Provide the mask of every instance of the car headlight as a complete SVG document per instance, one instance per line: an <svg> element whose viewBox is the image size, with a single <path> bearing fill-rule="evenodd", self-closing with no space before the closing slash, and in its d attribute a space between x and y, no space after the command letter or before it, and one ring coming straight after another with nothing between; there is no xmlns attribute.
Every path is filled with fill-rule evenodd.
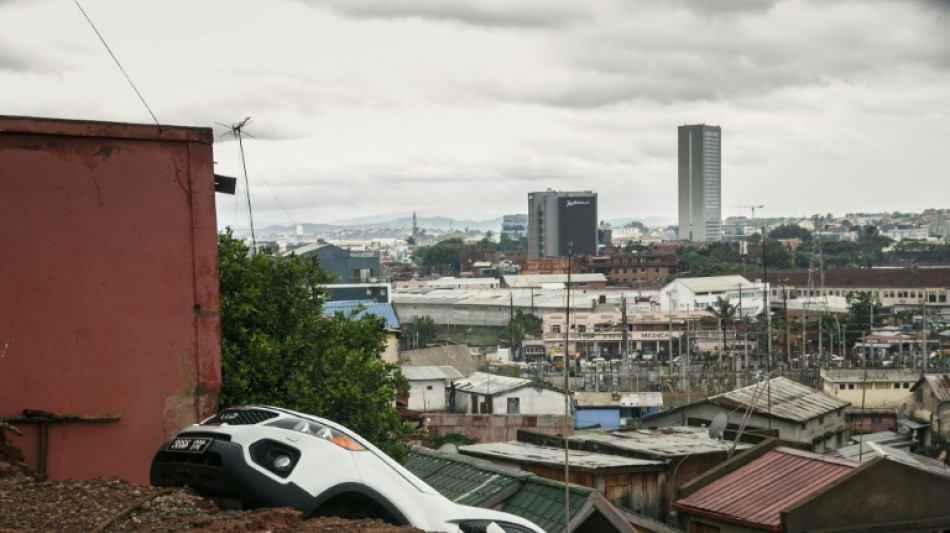
<svg viewBox="0 0 950 533"><path fill-rule="evenodd" d="M268 423L265 425L294 431L305 434L331 442L345 449L352 451L363 451L367 449L364 446L355 440L343 433L322 424L312 421L299 418L282 418Z"/></svg>

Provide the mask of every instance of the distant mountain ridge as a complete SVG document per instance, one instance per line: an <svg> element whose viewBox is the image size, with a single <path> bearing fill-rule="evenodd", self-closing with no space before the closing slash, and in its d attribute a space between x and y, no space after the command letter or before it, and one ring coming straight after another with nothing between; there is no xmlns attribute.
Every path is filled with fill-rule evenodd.
<svg viewBox="0 0 950 533"><path fill-rule="evenodd" d="M304 233L312 234L329 233L349 230L353 231L391 229L404 229L407 235L412 231L412 216L382 215L374 215L327 223L302 223ZM417 216L417 226L421 231L446 233L456 231L475 230L483 232L491 231L496 234L500 233L503 217L485 220L457 219L441 216ZM638 221L649 227L674 225L676 220L659 217L646 217L641 219L629 218L604 220L613 227L621 227L632 221ZM256 231L263 235L272 234L292 234L296 232L296 225L269 224ZM245 233L250 230L246 227L234 227L235 232Z"/></svg>

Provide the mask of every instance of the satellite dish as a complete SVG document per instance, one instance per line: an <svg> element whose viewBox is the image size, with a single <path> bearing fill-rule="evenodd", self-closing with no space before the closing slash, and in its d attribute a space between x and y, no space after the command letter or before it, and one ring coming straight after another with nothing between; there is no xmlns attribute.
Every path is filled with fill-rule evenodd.
<svg viewBox="0 0 950 533"><path fill-rule="evenodd" d="M708 429L708 434L711 439L720 439L728 423L728 416L724 413L720 413L715 416Z"/></svg>
<svg viewBox="0 0 950 533"><path fill-rule="evenodd" d="M438 448L439 451L447 453L455 454L459 454L459 447L454 443L446 443Z"/></svg>
<svg viewBox="0 0 950 533"><path fill-rule="evenodd" d="M902 402L898 408L898 412L897 413L898 418L902 417L905 413L906 412L907 404L906 402Z"/></svg>

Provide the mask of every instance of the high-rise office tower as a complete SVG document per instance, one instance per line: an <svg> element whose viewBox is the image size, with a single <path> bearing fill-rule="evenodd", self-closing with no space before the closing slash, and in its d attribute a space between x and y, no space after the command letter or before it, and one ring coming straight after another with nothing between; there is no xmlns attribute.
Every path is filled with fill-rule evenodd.
<svg viewBox="0 0 950 533"><path fill-rule="evenodd" d="M528 258L553 257L566 257L570 251L574 256L597 255L597 194L590 191L576 192L549 191L529 193L528 232Z"/></svg>
<svg viewBox="0 0 950 533"><path fill-rule="evenodd" d="M678 127L678 188L679 236L680 240L715 242L720 241L722 236L721 205L721 127L703 125L686 125Z"/></svg>
<svg viewBox="0 0 950 533"><path fill-rule="evenodd" d="M508 239L519 244L527 244L527 238L528 214L513 214L511 215L503 215L502 226L500 234L501 239Z"/></svg>

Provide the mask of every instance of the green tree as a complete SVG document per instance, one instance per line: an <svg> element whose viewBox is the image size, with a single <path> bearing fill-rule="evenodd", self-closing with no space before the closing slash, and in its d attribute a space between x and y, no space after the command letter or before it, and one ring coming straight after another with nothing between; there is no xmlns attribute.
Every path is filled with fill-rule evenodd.
<svg viewBox="0 0 950 533"><path fill-rule="evenodd" d="M703 277L726 273L741 273L746 268L742 256L736 247L726 243L712 243L707 246L700 247L690 244L677 249L678 258L689 263L691 276L696 277Z"/></svg>
<svg viewBox="0 0 950 533"><path fill-rule="evenodd" d="M883 325L882 307L880 303L875 301L869 291L853 291L846 294L846 301L848 308L848 315L845 321L846 325L846 343L852 346L863 333L870 331L872 322L875 327Z"/></svg>
<svg viewBox="0 0 950 533"><path fill-rule="evenodd" d="M876 326L883 324L882 307L880 302L875 301L869 291L851 291L846 294L846 301L848 308L848 315L847 320L848 324L857 327L869 327L873 319L873 325Z"/></svg>
<svg viewBox="0 0 950 533"><path fill-rule="evenodd" d="M750 256L754 258L760 266L762 263L764 254L764 261L768 269L786 269L791 268L794 264L794 256L784 244L777 240L766 240L764 253L762 244L750 250Z"/></svg>
<svg viewBox="0 0 950 533"><path fill-rule="evenodd" d="M432 343L436 338L436 327L433 319L428 316L414 316L412 319L402 324L402 335L405 340L405 348L412 349L422 348Z"/></svg>
<svg viewBox="0 0 950 533"><path fill-rule="evenodd" d="M219 401L221 407L248 404L271 404L332 419L358 433L398 460L404 460L409 450L405 440L413 429L398 416L394 406L398 390L406 384L396 366L383 361L380 355L385 345L386 336L382 318L368 314L357 320L339 313L328 317L321 312L325 293L318 287L331 279L315 258L298 256L274 257L264 251L250 254L249 249L229 231L219 234L219 257L222 341L222 388Z"/></svg>
<svg viewBox="0 0 950 533"><path fill-rule="evenodd" d="M526 250L526 245L521 243L517 241L512 240L508 235L502 235L498 244L497 245L497 249L501 251L513 251Z"/></svg>
<svg viewBox="0 0 950 533"><path fill-rule="evenodd" d="M721 341L720 362L725 352L725 342L727 330L729 322L735 320L736 312L736 307L723 297L719 296L714 304L707 307L707 310L712 313L718 322L718 326L721 332Z"/></svg>
<svg viewBox="0 0 950 533"><path fill-rule="evenodd" d="M542 319L530 313L526 313L519 309L515 313L506 325L502 329L499 334L499 341L512 343L511 348L516 351L521 347L524 337L525 331L537 331L542 329Z"/></svg>
<svg viewBox="0 0 950 533"><path fill-rule="evenodd" d="M812 233L806 229L796 224L792 224L788 225L780 225L768 232L768 239L800 239L803 241L812 239Z"/></svg>
<svg viewBox="0 0 950 533"><path fill-rule="evenodd" d="M649 254L651 249L647 246L637 242L633 241L628 241L624 246L622 250L623 253L628 255L637 254Z"/></svg>
<svg viewBox="0 0 950 533"><path fill-rule="evenodd" d="M461 271L460 260L460 252L464 245L464 241L459 238L447 239L431 246L423 246L414 251L413 258L417 265L424 266L435 266L445 264L449 264L457 271Z"/></svg>

